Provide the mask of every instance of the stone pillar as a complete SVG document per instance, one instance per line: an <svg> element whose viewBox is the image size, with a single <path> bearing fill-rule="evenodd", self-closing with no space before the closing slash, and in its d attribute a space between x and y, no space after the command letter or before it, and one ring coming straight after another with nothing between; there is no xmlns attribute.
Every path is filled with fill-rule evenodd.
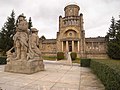
<svg viewBox="0 0 120 90"><path fill-rule="evenodd" d="M68 41L66 41L66 50L68 53Z"/></svg>
<svg viewBox="0 0 120 90"><path fill-rule="evenodd" d="M92 43L92 51L93 49L93 41Z"/></svg>
<svg viewBox="0 0 120 90"><path fill-rule="evenodd" d="M62 42L62 53L63 51L63 40Z"/></svg>
<svg viewBox="0 0 120 90"><path fill-rule="evenodd" d="M72 52L74 52L74 41L72 41Z"/></svg>
<svg viewBox="0 0 120 90"><path fill-rule="evenodd" d="M78 42L78 53L79 51L79 40Z"/></svg>
<svg viewBox="0 0 120 90"><path fill-rule="evenodd" d="M100 43L98 41L98 49L100 52Z"/></svg>
<svg viewBox="0 0 120 90"><path fill-rule="evenodd" d="M81 55L82 53L82 47L83 49L82 42L82 38L80 43L81 51Z"/></svg>

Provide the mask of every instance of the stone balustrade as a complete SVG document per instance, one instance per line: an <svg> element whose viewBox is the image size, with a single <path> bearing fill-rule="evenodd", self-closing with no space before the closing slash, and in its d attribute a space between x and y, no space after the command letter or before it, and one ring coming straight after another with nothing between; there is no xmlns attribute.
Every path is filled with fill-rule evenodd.
<svg viewBox="0 0 120 90"><path fill-rule="evenodd" d="M77 25L77 27L80 23L79 20L79 16L73 16L69 17L64 17L63 20L63 26L73 25Z"/></svg>

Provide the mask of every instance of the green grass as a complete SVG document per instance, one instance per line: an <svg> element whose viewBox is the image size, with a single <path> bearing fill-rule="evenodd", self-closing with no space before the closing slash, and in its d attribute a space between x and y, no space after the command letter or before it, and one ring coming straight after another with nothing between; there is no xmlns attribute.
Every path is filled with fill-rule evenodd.
<svg viewBox="0 0 120 90"><path fill-rule="evenodd" d="M72 63L76 63L80 64L80 58L76 58L76 60L73 60Z"/></svg>
<svg viewBox="0 0 120 90"><path fill-rule="evenodd" d="M58 58L55 56L43 56L44 61L45 60L49 60L54 61ZM72 61L73 63L77 63L80 64L80 58L75 58L77 59Z"/></svg>
<svg viewBox="0 0 120 90"><path fill-rule="evenodd" d="M52 61L57 59L57 57L55 56L43 56L43 59L46 60L52 60Z"/></svg>

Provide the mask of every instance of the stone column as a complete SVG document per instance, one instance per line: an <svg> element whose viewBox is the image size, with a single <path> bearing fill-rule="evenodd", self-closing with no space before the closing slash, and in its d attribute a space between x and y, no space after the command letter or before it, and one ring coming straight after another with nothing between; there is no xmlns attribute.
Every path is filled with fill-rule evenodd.
<svg viewBox="0 0 120 90"><path fill-rule="evenodd" d="M74 41L72 41L72 52L74 52Z"/></svg>
<svg viewBox="0 0 120 90"><path fill-rule="evenodd" d="M93 41L92 43L92 51L93 49Z"/></svg>
<svg viewBox="0 0 120 90"><path fill-rule="evenodd" d="M82 40L84 39L81 39L80 42L80 54L81 52L80 56L83 57L83 45Z"/></svg>
<svg viewBox="0 0 120 90"><path fill-rule="evenodd" d="M79 40L78 42L78 53L79 51Z"/></svg>
<svg viewBox="0 0 120 90"><path fill-rule="evenodd" d="M63 40L62 42L62 53L63 51Z"/></svg>
<svg viewBox="0 0 120 90"><path fill-rule="evenodd" d="M68 53L68 41L66 41L66 50Z"/></svg>
<svg viewBox="0 0 120 90"><path fill-rule="evenodd" d="M98 41L98 49L100 52L100 43Z"/></svg>

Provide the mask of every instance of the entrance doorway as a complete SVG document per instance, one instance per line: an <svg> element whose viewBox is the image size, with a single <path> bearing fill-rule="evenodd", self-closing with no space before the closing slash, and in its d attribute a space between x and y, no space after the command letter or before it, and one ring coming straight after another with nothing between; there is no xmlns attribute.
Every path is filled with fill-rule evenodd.
<svg viewBox="0 0 120 90"><path fill-rule="evenodd" d="M68 41L69 52L72 52L72 41Z"/></svg>

